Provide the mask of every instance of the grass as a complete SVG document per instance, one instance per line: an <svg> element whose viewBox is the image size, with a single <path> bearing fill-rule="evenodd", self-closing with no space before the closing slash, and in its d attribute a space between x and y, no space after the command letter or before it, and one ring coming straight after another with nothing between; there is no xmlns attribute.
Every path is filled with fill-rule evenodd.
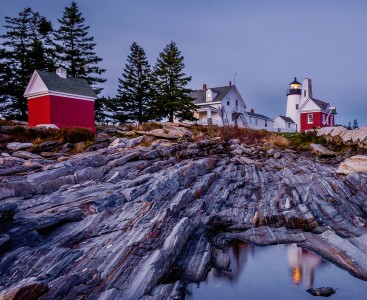
<svg viewBox="0 0 367 300"><path fill-rule="evenodd" d="M298 150L309 150L309 147L311 143L320 144L326 146L326 142L325 138L321 136L317 136L317 132L315 129L311 131L296 133L281 133L279 134L288 140L289 140L290 146L291 149Z"/></svg>
<svg viewBox="0 0 367 300"><path fill-rule="evenodd" d="M161 129L163 128L163 124L154 122L144 122L146 123L138 124L128 124L126 125L129 131L137 130L140 131L148 131L156 129Z"/></svg>
<svg viewBox="0 0 367 300"><path fill-rule="evenodd" d="M24 126L18 126L20 125L10 128L8 135L13 139L20 142L30 142L38 144L44 141L52 140L56 140L64 143L68 142L73 143L89 141L94 141L94 134L89 130L85 128L64 128L59 130L55 129L28 128Z"/></svg>

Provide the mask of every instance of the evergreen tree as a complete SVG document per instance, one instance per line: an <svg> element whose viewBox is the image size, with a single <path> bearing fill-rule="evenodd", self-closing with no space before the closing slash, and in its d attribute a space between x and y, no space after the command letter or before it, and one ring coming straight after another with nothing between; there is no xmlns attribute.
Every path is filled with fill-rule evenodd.
<svg viewBox="0 0 367 300"><path fill-rule="evenodd" d="M353 122L352 129L358 129L359 128L358 124L357 119L354 119Z"/></svg>
<svg viewBox="0 0 367 300"><path fill-rule="evenodd" d="M153 118L152 114L151 85L150 81L151 77L151 69L146 56L144 49L135 42L130 47L131 52L128 56L126 65L123 71L122 77L119 81L117 100L118 111L122 112L117 116L120 121L136 121L140 124L143 122L147 122Z"/></svg>
<svg viewBox="0 0 367 300"><path fill-rule="evenodd" d="M174 42L169 43L160 54L154 69L153 76L153 84L155 103L155 108L157 113L157 117L166 118L172 123L175 117L181 120L195 120L193 113L196 107L192 101L194 100L188 95L193 91L186 87L191 80L191 76L187 76L182 72L185 66L183 62L184 58Z"/></svg>
<svg viewBox="0 0 367 300"><path fill-rule="evenodd" d="M352 128L351 122L349 121L347 126L345 127L349 130L353 129Z"/></svg>
<svg viewBox="0 0 367 300"><path fill-rule="evenodd" d="M56 47L58 54L59 63L68 69L69 75L73 77L85 78L91 86L92 85L96 93L99 94L102 88L95 86L106 81L107 80L99 77L102 74L107 70L98 67L98 63L102 62L102 58L98 57L94 51L96 44L93 42L94 38L88 34L89 26L84 25L85 20L76 3L73 1L70 7L65 7L62 18L58 20L60 27L55 33L55 39L58 43Z"/></svg>
<svg viewBox="0 0 367 300"><path fill-rule="evenodd" d="M7 29L5 34L1 36L3 48L0 49L0 108L3 115L14 118L18 118L23 120L27 120L27 100L22 96L32 74L35 69L49 71L54 69L54 45L52 39L52 27L51 22L37 12L33 12L31 8L25 8L16 18L5 17L6 25L3 26Z"/></svg>

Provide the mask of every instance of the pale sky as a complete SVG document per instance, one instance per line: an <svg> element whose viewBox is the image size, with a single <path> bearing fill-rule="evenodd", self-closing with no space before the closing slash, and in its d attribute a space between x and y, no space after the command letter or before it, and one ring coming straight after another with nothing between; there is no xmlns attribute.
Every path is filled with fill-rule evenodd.
<svg viewBox="0 0 367 300"><path fill-rule="evenodd" d="M312 78L314 97L336 106L338 113L335 122L344 124L356 118L360 125L367 125L367 33L367 1L363 0L190 0L77 0L79 8L86 20L85 24L90 26L90 34L94 36L97 44L96 53L104 59L100 65L108 70L105 74L104 94L113 97L116 93L118 80L124 67L131 43L135 41L144 48L151 64L155 63L159 53L171 40L175 41L185 58L186 74L193 76L189 86L193 89L200 89L205 82L208 87L222 86L233 80L236 72L236 84L249 109L254 108L256 112L272 117L286 112L286 89L296 75L300 82L305 77ZM1 0L0 23L4 26L4 16L14 17L26 7L31 7L52 21L54 28L58 27L57 18L61 17L65 6L69 6L72 1L58 0ZM0 28L2 34L5 28Z"/></svg>

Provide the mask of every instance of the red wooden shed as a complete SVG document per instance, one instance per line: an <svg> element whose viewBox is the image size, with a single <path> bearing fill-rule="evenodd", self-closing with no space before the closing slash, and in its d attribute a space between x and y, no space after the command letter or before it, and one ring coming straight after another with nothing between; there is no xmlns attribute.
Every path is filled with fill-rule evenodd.
<svg viewBox="0 0 367 300"><path fill-rule="evenodd" d="M308 98L300 108L300 122L301 126L300 130L304 131L316 128L331 126L335 126L335 120L336 108L329 105L330 104L320 100L313 98Z"/></svg>
<svg viewBox="0 0 367 300"><path fill-rule="evenodd" d="M28 100L28 126L35 126L45 124L54 124L61 128L65 128L82 127L87 128L95 132L94 113L94 102L97 97L93 90L89 85L85 79L68 77L65 68L59 68L53 73L35 70L26 89L24 95Z"/></svg>

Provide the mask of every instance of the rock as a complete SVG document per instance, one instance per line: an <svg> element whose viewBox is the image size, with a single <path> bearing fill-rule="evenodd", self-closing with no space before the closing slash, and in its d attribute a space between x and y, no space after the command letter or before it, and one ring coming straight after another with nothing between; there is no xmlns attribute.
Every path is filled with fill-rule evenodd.
<svg viewBox="0 0 367 300"><path fill-rule="evenodd" d="M7 153L1 153L0 157L1 156L2 157L11 157L11 155Z"/></svg>
<svg viewBox="0 0 367 300"><path fill-rule="evenodd" d="M270 150L267 150L266 154L271 157L276 153L276 150L272 149L268 149Z"/></svg>
<svg viewBox="0 0 367 300"><path fill-rule="evenodd" d="M46 152L41 152L40 155L41 157L50 158L59 158L63 156L63 154L62 153Z"/></svg>
<svg viewBox="0 0 367 300"><path fill-rule="evenodd" d="M24 126L28 125L28 122L24 121L16 120L12 120L12 124L13 123L17 125L26 125Z"/></svg>
<svg viewBox="0 0 367 300"><path fill-rule="evenodd" d="M108 148L110 149L121 148L125 148L134 147L139 144L143 142L148 140L147 137L143 136L138 137L133 139L122 138L118 138L113 141Z"/></svg>
<svg viewBox="0 0 367 300"><path fill-rule="evenodd" d="M310 147L313 152L319 157L332 157L336 156L336 153L319 144L310 144Z"/></svg>
<svg viewBox="0 0 367 300"><path fill-rule="evenodd" d="M307 292L314 296L319 296L328 297L332 295L333 294L335 294L336 290L330 287L322 287L318 288L311 288L307 290Z"/></svg>
<svg viewBox="0 0 367 300"><path fill-rule="evenodd" d="M147 131L136 131L134 132L140 135L145 135L150 136L167 139L178 139L182 136L178 135L168 134L162 129L153 129L155 130Z"/></svg>
<svg viewBox="0 0 367 300"><path fill-rule="evenodd" d="M67 142L69 143L64 144L59 151L59 152L64 154L69 152L70 151L75 148L74 144Z"/></svg>
<svg viewBox="0 0 367 300"><path fill-rule="evenodd" d="M23 159L15 157L0 157L0 243L1 247L0 270L0 289L7 292L36 283L47 283L49 290L42 295L42 299L167 299L171 297L183 297L187 282L200 282L211 267L228 271L229 260L226 250L227 241L238 240L265 246L282 243L295 243L316 253L361 279L367 279L367 228L364 224L367 211L367 173L352 173L346 176L337 176L335 162L323 163L306 153L287 150L277 151L269 158L257 144L246 147L237 143L233 148L219 139L205 139L198 142L188 142L189 136L173 140L157 139L151 143L154 137L140 136L135 139L119 138L112 147L103 147L99 150L68 155L57 159ZM240 148L246 157L233 154L235 148ZM104 144L106 136L102 136L100 144Z"/></svg>
<svg viewBox="0 0 367 300"><path fill-rule="evenodd" d="M282 158L282 156L281 152L276 152L273 157L276 159L278 159Z"/></svg>
<svg viewBox="0 0 367 300"><path fill-rule="evenodd" d="M56 141L46 141L41 143L40 143L37 148L39 149L39 152L48 152L52 151L61 145L60 144L60 143Z"/></svg>
<svg viewBox="0 0 367 300"><path fill-rule="evenodd" d="M360 217L356 216L352 218L352 220L355 226L360 227L364 227L366 225L365 220Z"/></svg>
<svg viewBox="0 0 367 300"><path fill-rule="evenodd" d="M33 145L32 143L23 143L17 142L14 142L7 144L7 148L13 151L16 151L29 148L34 146Z"/></svg>
<svg viewBox="0 0 367 300"><path fill-rule="evenodd" d="M35 126L38 128L49 129L54 129L58 130L60 129L57 125L53 124L40 124Z"/></svg>
<svg viewBox="0 0 367 300"><path fill-rule="evenodd" d="M0 234L0 247L2 247L5 243L9 241L10 239L9 235L5 234Z"/></svg>
<svg viewBox="0 0 367 300"><path fill-rule="evenodd" d="M229 268L230 264L230 260L229 255L222 251L223 250L214 249L212 252L213 266L218 269L225 270L226 270Z"/></svg>
<svg viewBox="0 0 367 300"><path fill-rule="evenodd" d="M118 133L123 136L133 136L137 134L133 131L125 131L117 130Z"/></svg>
<svg viewBox="0 0 367 300"><path fill-rule="evenodd" d="M0 294L0 300L19 300L23 299L36 300L43 296L49 289L48 285L46 283L38 282L29 282L22 284L24 283L17 284L7 289L3 290Z"/></svg>
<svg viewBox="0 0 367 300"><path fill-rule="evenodd" d="M343 127L339 126L340 127L328 127L322 128L318 130L318 136L324 136L327 141L332 142L338 145L353 145L357 146L361 148L367 149L367 127L362 127L357 129L349 130Z"/></svg>
<svg viewBox="0 0 367 300"><path fill-rule="evenodd" d="M336 171L337 172L335 173L348 175L348 174L356 172L367 172L367 156L361 155L357 155L347 159L342 163L340 165Z"/></svg>
<svg viewBox="0 0 367 300"><path fill-rule="evenodd" d="M26 159L43 159L43 157L37 154L32 153L25 151L17 151L12 154L12 156L21 158Z"/></svg>
<svg viewBox="0 0 367 300"><path fill-rule="evenodd" d="M7 134L11 132L11 130L15 127L13 126L0 126L0 132L3 133Z"/></svg>

